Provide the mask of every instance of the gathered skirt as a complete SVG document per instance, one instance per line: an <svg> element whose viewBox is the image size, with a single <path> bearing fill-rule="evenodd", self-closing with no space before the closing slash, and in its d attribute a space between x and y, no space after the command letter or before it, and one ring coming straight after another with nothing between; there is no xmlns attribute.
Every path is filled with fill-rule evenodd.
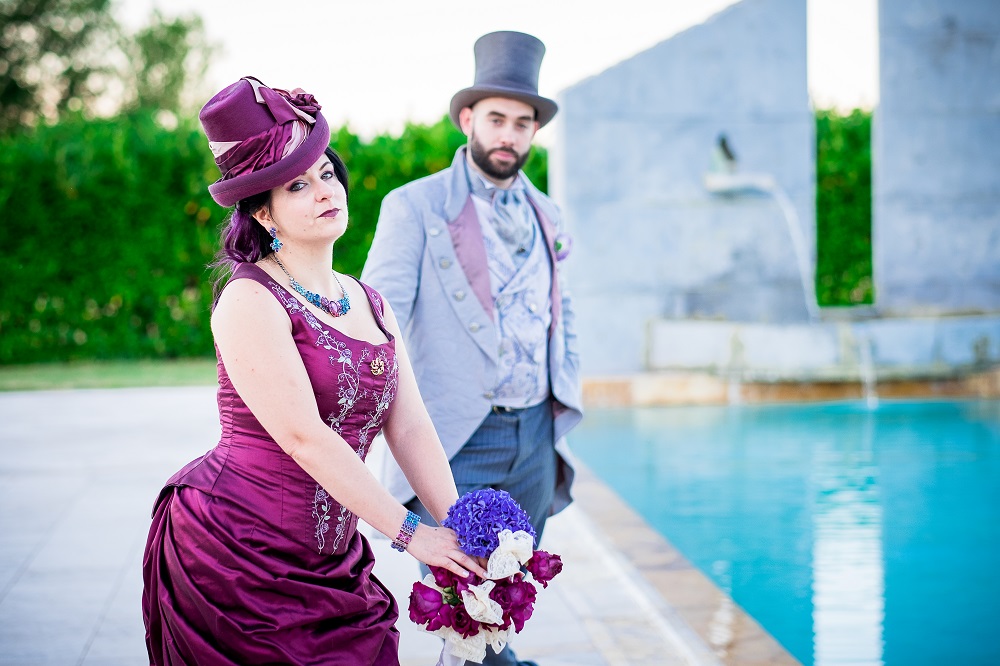
<svg viewBox="0 0 1000 666"><path fill-rule="evenodd" d="M375 558L365 537L355 531L343 555L321 554L278 532L231 498L215 497L197 488L168 484L157 499L143 561L144 588L142 605L150 663L158 666L280 664L339 666L398 666L397 606L390 592L371 573Z"/></svg>

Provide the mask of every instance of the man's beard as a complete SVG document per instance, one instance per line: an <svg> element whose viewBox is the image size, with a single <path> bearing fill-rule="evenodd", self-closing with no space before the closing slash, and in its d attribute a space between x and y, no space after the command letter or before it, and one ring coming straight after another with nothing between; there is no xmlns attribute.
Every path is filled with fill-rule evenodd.
<svg viewBox="0 0 1000 666"><path fill-rule="evenodd" d="M472 161L483 173L497 180L506 180L516 175L530 156L530 148L522 155L517 154L513 149L504 148L487 151L483 145L479 142L473 132L470 136L469 144ZM490 160L490 156L501 149L516 156L515 161L507 166L498 166Z"/></svg>

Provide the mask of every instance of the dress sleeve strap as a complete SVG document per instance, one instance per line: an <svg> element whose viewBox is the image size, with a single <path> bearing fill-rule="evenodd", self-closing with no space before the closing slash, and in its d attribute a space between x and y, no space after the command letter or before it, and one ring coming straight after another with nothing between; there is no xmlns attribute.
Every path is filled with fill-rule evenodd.
<svg viewBox="0 0 1000 666"><path fill-rule="evenodd" d="M379 327L389 340L392 340L394 337L387 328L384 317L385 315L384 300L379 292L355 278L355 279L363 288L367 296L372 312Z"/></svg>

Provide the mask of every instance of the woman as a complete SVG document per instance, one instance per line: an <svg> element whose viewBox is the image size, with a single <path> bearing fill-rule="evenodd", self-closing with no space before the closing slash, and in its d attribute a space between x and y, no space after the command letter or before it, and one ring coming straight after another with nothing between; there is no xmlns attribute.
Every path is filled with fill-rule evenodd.
<svg viewBox="0 0 1000 666"><path fill-rule="evenodd" d="M271 89L249 76L220 92L203 107L200 118L223 177L208 188L220 206L237 205L226 227L220 262L234 271L219 295L211 318L218 359L221 440L213 450L186 466L167 482L156 503L144 560L143 611L151 664L398 664L397 607L389 592L372 574L373 552L356 527L359 517L423 563L446 567L457 574L483 573L480 563L461 552L453 531L422 525L375 480L363 463L370 444L380 429L421 499L440 522L457 496L449 465L421 401L393 313L373 289L330 270L334 243L343 235L348 221L346 168L329 146L329 129L312 95Z"/></svg>

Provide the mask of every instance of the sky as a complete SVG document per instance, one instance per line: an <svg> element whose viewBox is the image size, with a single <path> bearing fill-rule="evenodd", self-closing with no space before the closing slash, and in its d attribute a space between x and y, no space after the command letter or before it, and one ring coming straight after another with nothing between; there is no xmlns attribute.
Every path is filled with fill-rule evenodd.
<svg viewBox="0 0 1000 666"><path fill-rule="evenodd" d="M407 121L433 124L445 114L453 93L472 84L474 75L473 45L480 35L496 30L516 30L533 34L547 44L539 81L539 93L557 99L559 92L701 22L738 0L508 0L499 4L452 0L302 0L286 3L261 0L117 0L118 17L133 29L144 23L154 8L169 16L197 13L202 17L208 38L220 48L203 82L206 98L245 75L252 75L277 88L301 88L315 95L332 127L346 125L365 138L381 132L398 133ZM871 108L877 101L877 0L801 0L808 2L808 86L816 107ZM535 140L546 145L555 135L552 124L540 131Z"/></svg>

